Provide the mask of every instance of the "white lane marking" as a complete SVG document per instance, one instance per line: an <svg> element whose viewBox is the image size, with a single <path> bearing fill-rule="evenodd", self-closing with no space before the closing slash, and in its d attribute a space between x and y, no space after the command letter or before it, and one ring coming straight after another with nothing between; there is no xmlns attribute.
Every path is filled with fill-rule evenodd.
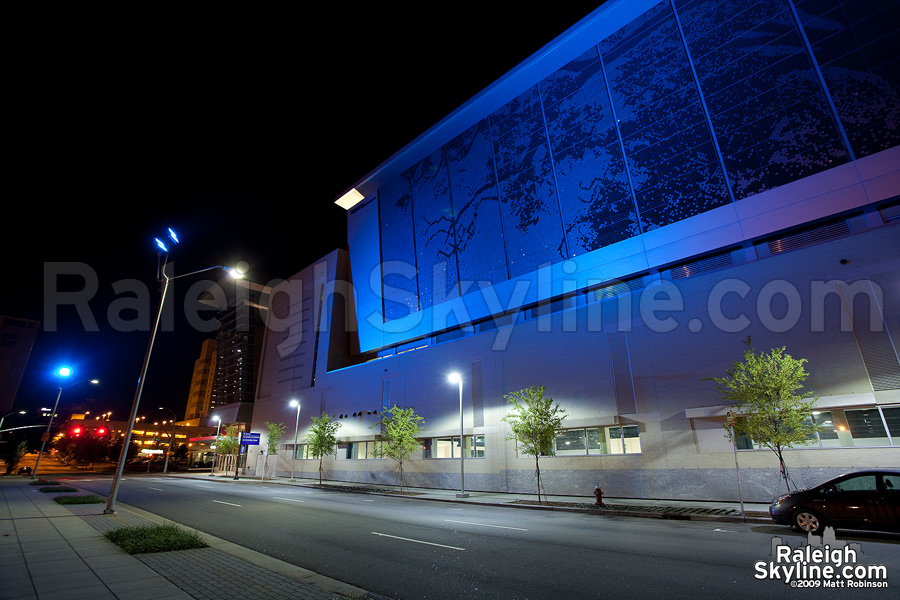
<svg viewBox="0 0 900 600"><path fill-rule="evenodd" d="M197 487L203 488L206 489L212 489L213 486L203 485L198 485Z"/></svg>
<svg viewBox="0 0 900 600"><path fill-rule="evenodd" d="M445 519L444 522L450 522L471 525L496 528L508 529L522 531L528 531L528 529L522 528L505 526L486 524L453 520Z"/></svg>
<svg viewBox="0 0 900 600"><path fill-rule="evenodd" d="M223 501L213 500L211 501L214 502L228 505L238 507L242 506L241 505Z"/></svg>
<svg viewBox="0 0 900 600"><path fill-rule="evenodd" d="M305 501L297 499L278 497L273 497L273 499L286 500L286 501L301 502L301 503L305 502Z"/></svg>
<svg viewBox="0 0 900 600"><path fill-rule="evenodd" d="M374 500L370 499L365 499L364 502L374 502Z"/></svg>
<svg viewBox="0 0 900 600"><path fill-rule="evenodd" d="M159 488L152 487L148 486L148 489L150 489L158 491L164 491L163 489Z"/></svg>
<svg viewBox="0 0 900 600"><path fill-rule="evenodd" d="M379 536L385 537L422 544L446 548L455 550L464 551L465 549L463 548L446 545L403 537L395 536L387 534L376 532L370 532L373 534Z"/></svg>

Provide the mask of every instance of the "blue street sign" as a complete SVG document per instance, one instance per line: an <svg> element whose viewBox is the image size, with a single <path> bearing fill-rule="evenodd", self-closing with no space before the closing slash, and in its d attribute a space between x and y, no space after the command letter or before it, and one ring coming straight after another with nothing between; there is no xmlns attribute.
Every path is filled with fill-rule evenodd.
<svg viewBox="0 0 900 600"><path fill-rule="evenodd" d="M244 445L260 445L260 434L258 433L241 432L239 438L239 444L243 446Z"/></svg>

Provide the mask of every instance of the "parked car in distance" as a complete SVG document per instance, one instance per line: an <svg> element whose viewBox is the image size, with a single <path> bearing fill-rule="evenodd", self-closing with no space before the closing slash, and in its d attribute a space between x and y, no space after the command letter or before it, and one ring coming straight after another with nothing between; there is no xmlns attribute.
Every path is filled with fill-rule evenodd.
<svg viewBox="0 0 900 600"><path fill-rule="evenodd" d="M848 529L861 529L900 532L900 470L868 470L846 474L809 489L795 491L778 496L772 501L769 511L774 523L788 525L809 533L820 533L825 526Z"/></svg>

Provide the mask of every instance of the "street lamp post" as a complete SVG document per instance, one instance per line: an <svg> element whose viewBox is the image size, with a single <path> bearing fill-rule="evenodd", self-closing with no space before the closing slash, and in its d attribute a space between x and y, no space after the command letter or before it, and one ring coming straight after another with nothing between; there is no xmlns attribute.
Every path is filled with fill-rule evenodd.
<svg viewBox="0 0 900 600"><path fill-rule="evenodd" d="M217 452L218 440L220 433L221 422L221 418L217 416L212 417L217 423L217 428L215 442L215 446L213 447L214 453L212 465L210 473L210 477L214 476L214 472L216 464L217 458Z"/></svg>
<svg viewBox="0 0 900 600"><path fill-rule="evenodd" d="M223 269L235 278L243 276L237 270L218 265L171 277L166 272L166 262L164 261L159 272L163 283L154 323L143 361L135 392L128 426L125 435L117 469L113 481L104 514L114 514L118 490L122 477L128 449L130 444L133 430L139 408L141 396L144 385L152 351L162 314L170 281L178 278L185 277L216 269ZM160 251L160 257L164 254L167 261L168 255L168 246L158 238L154 240ZM174 231L168 229L169 237L173 243L178 243L178 239Z"/></svg>
<svg viewBox="0 0 900 600"><path fill-rule="evenodd" d="M49 438L52 425L63 389L73 386L88 380L82 380L64 387L60 382L57 398L50 414L47 428L42 438L42 444L34 468L32 472L31 479L35 479L41 459L45 450L46 444ZM74 372L71 367L66 366L62 366L56 369L55 374L60 380L64 380L72 376ZM89 381L94 384L98 383L98 380L94 379Z"/></svg>
<svg viewBox="0 0 900 600"><path fill-rule="evenodd" d="M166 410L171 413L173 417L172 422L172 433L169 440L169 445L164 464L164 469L163 474L167 474L167 470L169 459L172 453L173 449L173 440L174 440L176 424L175 421L177 417L176 413L170 409L166 407L159 407L160 410Z"/></svg>
<svg viewBox="0 0 900 600"><path fill-rule="evenodd" d="M459 392L460 435L460 460L461 482L461 492L455 495L459 498L467 498L469 495L465 492L464 475L464 439L463 416L463 388L462 377L457 373L451 373L448 378L451 383L457 383Z"/></svg>
<svg viewBox="0 0 900 600"><path fill-rule="evenodd" d="M5 415L1 416L0 417L0 439L2 439L3 429L3 423L6 417L7 417L14 414L26 414L26 411L22 410L18 411L13 411Z"/></svg>
<svg viewBox="0 0 900 600"><path fill-rule="evenodd" d="M294 443L292 453L292 462L291 477L290 481L295 481L294 475L295 473L295 462L297 450L298 437L299 421L300 412L301 406L299 401L295 400L291 400L288 406L296 407L296 415L295 428Z"/></svg>
<svg viewBox="0 0 900 600"><path fill-rule="evenodd" d="M746 521L743 499L740 472L736 448L736 443L733 424L734 415L730 410L727 414L729 421L729 425L733 449L734 458L736 470L738 489L742 520Z"/></svg>

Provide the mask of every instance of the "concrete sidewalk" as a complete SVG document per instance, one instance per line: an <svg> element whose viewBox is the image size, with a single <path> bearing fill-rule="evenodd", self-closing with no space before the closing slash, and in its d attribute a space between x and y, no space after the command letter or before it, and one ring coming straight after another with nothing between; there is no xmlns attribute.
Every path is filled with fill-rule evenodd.
<svg viewBox="0 0 900 600"><path fill-rule="evenodd" d="M0 599L67 599L188 600L192 599L245 600L249 597L272 599L329 600L367 597L367 592L200 532L209 544L208 548L131 556L103 536L104 532L120 527L156 524L166 521L149 513L118 504L115 515L102 515L105 504L61 506L52 500L57 494L43 492L27 478L3 477L0 481L0 560L3 567ZM66 483L77 488L77 479L67 478Z"/></svg>

